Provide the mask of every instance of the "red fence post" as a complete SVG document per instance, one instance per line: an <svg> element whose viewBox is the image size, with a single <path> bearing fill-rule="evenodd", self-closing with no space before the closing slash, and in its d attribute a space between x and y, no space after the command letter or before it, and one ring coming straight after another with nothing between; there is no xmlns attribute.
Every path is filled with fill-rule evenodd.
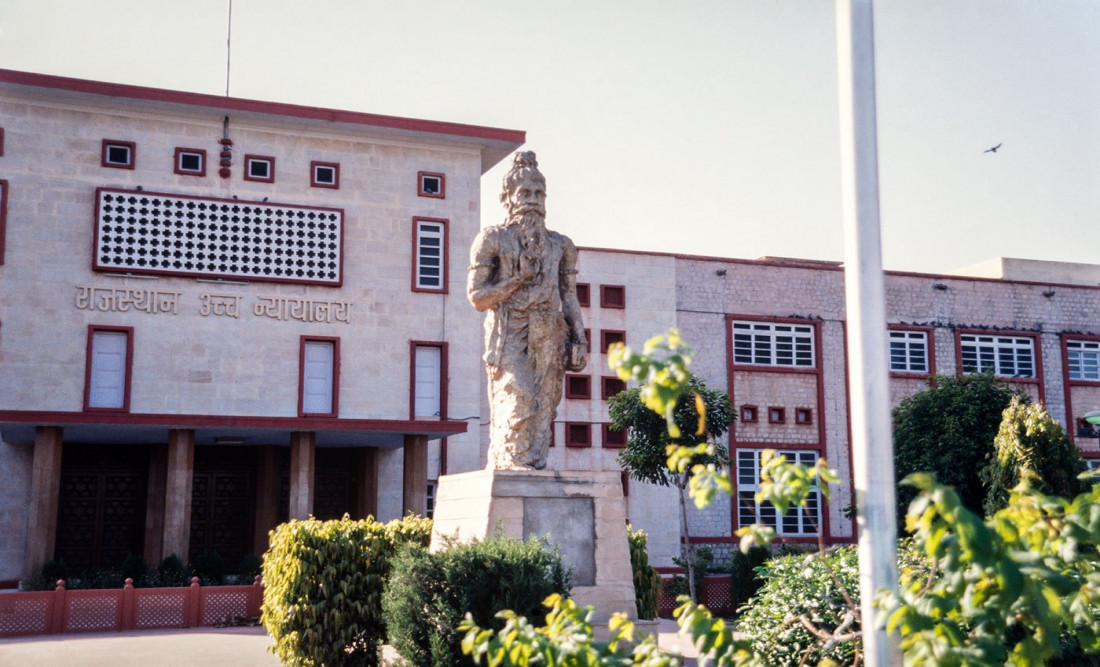
<svg viewBox="0 0 1100 667"><path fill-rule="evenodd" d="M134 630L136 613L135 596L132 578L126 578L124 584L122 595L122 617L120 626L120 630Z"/></svg>
<svg viewBox="0 0 1100 667"><path fill-rule="evenodd" d="M64 628L67 602L66 597L65 580L58 580L51 598L52 608L47 630L49 634L56 634L62 632Z"/></svg>
<svg viewBox="0 0 1100 667"><path fill-rule="evenodd" d="M262 596L263 592L261 584L261 576L257 574L254 578L253 584L250 588L248 597L247 614L250 618L254 616L258 618L261 614Z"/></svg>
<svg viewBox="0 0 1100 667"><path fill-rule="evenodd" d="M197 627L202 616L201 615L200 603L201 593L199 582L199 577L192 577L185 607L184 619L185 627Z"/></svg>

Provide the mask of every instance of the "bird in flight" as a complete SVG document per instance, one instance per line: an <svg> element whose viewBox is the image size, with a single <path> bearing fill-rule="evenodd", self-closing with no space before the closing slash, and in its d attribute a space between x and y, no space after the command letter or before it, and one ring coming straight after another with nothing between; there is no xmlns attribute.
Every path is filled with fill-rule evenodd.
<svg viewBox="0 0 1100 667"><path fill-rule="evenodd" d="M1002 145L1002 143L998 143L998 144L990 148L986 149L983 153L996 153L998 150Z"/></svg>

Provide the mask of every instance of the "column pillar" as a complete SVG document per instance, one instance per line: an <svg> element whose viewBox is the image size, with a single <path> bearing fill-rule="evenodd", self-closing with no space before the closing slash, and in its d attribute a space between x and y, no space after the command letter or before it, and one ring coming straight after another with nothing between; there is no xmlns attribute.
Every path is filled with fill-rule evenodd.
<svg viewBox="0 0 1100 667"><path fill-rule="evenodd" d="M63 437L63 428L54 426L41 426L36 428L34 447L30 500L28 511L28 527L24 565L24 576L30 576L38 572L45 563L53 558L55 547Z"/></svg>
<svg viewBox="0 0 1100 667"><path fill-rule="evenodd" d="M166 473L164 513L164 535L162 545L162 557L166 557L174 553L186 564L189 558L190 527L194 466L194 430L174 429L169 432Z"/></svg>
<svg viewBox="0 0 1100 667"><path fill-rule="evenodd" d="M315 465L315 433L306 431L291 432L289 519L307 519L313 512Z"/></svg>
<svg viewBox="0 0 1100 667"><path fill-rule="evenodd" d="M360 448L355 451L355 463L359 480L356 513L357 518L363 519L367 517L377 517L377 500L378 490L376 450L372 448Z"/></svg>
<svg viewBox="0 0 1100 667"><path fill-rule="evenodd" d="M167 444L159 444L150 448L146 518L145 525L144 556L147 562L156 567L163 559L165 508L167 476L168 454Z"/></svg>
<svg viewBox="0 0 1100 667"><path fill-rule="evenodd" d="M403 491L403 515L413 514L424 516L426 512L427 468L428 455L427 436L406 434L404 440Z"/></svg>
<svg viewBox="0 0 1100 667"><path fill-rule="evenodd" d="M254 521L254 537L253 552L261 556L269 546L268 534L277 524L279 496L278 451L275 446L261 446L256 453L256 464L255 473L256 485Z"/></svg>

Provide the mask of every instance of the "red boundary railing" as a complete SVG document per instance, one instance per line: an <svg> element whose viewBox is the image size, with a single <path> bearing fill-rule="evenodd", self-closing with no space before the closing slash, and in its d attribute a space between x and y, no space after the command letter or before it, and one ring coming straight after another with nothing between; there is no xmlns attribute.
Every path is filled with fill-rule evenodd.
<svg viewBox="0 0 1100 667"><path fill-rule="evenodd" d="M700 603L707 607L711 612L718 616L731 616L735 610L732 603L729 575L709 575L704 578L703 590L699 593ZM673 579L662 577L660 589L658 595L658 614L665 616L670 615L677 606L676 596L668 592L667 585Z"/></svg>
<svg viewBox="0 0 1100 667"><path fill-rule="evenodd" d="M182 627L210 626L259 617L262 598L260 577L256 576L252 585L218 586L200 587L198 577L192 578L190 587L156 588L134 588L131 579L127 579L123 589L67 591L64 580L59 580L54 591L6 593L0 595L0 637L81 632L97 632Z"/></svg>

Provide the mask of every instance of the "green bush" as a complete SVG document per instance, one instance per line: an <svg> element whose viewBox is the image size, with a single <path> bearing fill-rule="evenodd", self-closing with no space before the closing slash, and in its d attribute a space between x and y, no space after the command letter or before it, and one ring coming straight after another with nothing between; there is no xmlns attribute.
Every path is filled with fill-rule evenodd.
<svg viewBox="0 0 1100 667"><path fill-rule="evenodd" d="M320 521L314 519L284 523L270 533L270 547L263 559L264 596L261 621L276 643L271 649L284 665L301 666L379 664L381 643L385 636L381 597L393 554L405 544L427 545L430 539L431 521L411 516L384 525L371 519L355 521L345 516L342 520Z"/></svg>
<svg viewBox="0 0 1100 667"><path fill-rule="evenodd" d="M148 586L153 587L163 587L186 586L190 584L190 574L182 561L176 554L172 553L161 561L154 573L150 572Z"/></svg>
<svg viewBox="0 0 1100 667"><path fill-rule="evenodd" d="M766 581L738 619L738 629L752 644L753 653L766 665L817 664L827 658L843 664L851 664L860 641L837 642L827 649L805 629L798 619L801 615L823 631L860 632L860 625L851 616L851 611L837 582L838 579L858 606L858 560L856 547L838 547L822 557L818 554L783 556L772 559L762 568Z"/></svg>
<svg viewBox="0 0 1100 667"><path fill-rule="evenodd" d="M253 553L249 553L242 557L237 568L237 573L240 578L240 583L245 585L253 583L254 577L261 574L263 562L262 558Z"/></svg>
<svg viewBox="0 0 1100 667"><path fill-rule="evenodd" d="M771 552L767 547L759 546L752 546L746 553L738 549L733 550L729 563L731 604L734 610L738 610L753 597L764 583L763 578L757 576L757 568L764 565L772 556Z"/></svg>
<svg viewBox="0 0 1100 667"><path fill-rule="evenodd" d="M474 664L460 649L462 635L457 629L468 612L481 627L502 628L505 620L494 617L497 611L507 608L532 619L545 616L544 600L553 593L568 595L570 575L557 552L548 550L544 542L534 538L524 541L498 537L450 547L434 553L413 547L404 550L396 557L383 599L383 608L389 629L389 642L409 664L418 666Z"/></svg>
<svg viewBox="0 0 1100 667"><path fill-rule="evenodd" d="M637 615L639 619L650 620L657 618L658 608L658 598L661 581L660 575L655 568L649 565L647 547L648 535L642 530L635 531L628 525L628 536L631 562L636 599Z"/></svg>
<svg viewBox="0 0 1100 667"><path fill-rule="evenodd" d="M216 585L223 585L226 571L226 568L223 557L216 551L202 553L197 556L192 563L195 573L200 579L200 584L205 586Z"/></svg>

